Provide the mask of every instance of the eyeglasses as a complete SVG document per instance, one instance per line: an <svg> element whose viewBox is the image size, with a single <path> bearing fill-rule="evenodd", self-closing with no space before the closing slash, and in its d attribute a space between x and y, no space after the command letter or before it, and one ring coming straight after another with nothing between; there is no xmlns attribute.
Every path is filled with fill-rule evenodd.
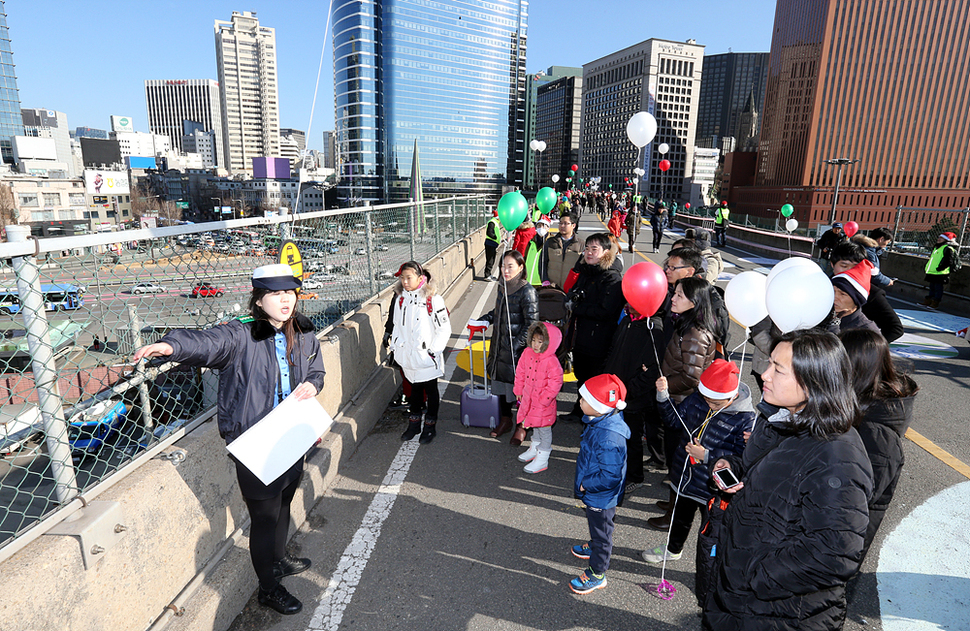
<svg viewBox="0 0 970 631"><path fill-rule="evenodd" d="M668 264L664 264L663 266L663 270L665 271L683 269L687 268L692 266L685 265L677 266L672 266Z"/></svg>

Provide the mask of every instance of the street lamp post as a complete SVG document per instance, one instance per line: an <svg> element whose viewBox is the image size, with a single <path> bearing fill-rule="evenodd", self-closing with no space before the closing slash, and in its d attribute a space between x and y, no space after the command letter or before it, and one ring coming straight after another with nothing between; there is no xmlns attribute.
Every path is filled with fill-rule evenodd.
<svg viewBox="0 0 970 631"><path fill-rule="evenodd" d="M830 225L835 222L837 202L841 180L842 167L860 162L860 159L838 158L826 160L824 162L829 165L838 165L837 178L835 186L829 223Z"/></svg>

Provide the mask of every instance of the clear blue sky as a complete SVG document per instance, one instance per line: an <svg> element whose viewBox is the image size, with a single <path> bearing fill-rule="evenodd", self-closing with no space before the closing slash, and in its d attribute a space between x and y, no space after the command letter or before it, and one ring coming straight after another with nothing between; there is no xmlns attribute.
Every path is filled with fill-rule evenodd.
<svg viewBox="0 0 970 631"><path fill-rule="evenodd" d="M132 116L137 130L148 132L143 80L150 79L216 79L214 36L214 20L229 20L233 11L256 11L261 24L276 29L279 69L281 126L307 131L320 57L325 38L328 2L300 0L231 2L224 0L159 0L135 3L130 0L104 0L94 3L60 0L5 0L22 107L55 109L67 113L70 128L81 126L108 129L110 114ZM652 37L680 41L692 38L706 47L708 53L769 51L775 0L607 0L603 2L573 0L530 0L527 71L536 72L554 65L577 66ZM321 132L333 126L332 52L328 42L309 142L310 148L321 148Z"/></svg>

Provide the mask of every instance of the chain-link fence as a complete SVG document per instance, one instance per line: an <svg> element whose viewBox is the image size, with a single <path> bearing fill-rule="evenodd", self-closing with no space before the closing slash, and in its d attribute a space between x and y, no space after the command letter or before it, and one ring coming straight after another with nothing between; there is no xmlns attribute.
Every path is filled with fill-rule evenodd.
<svg viewBox="0 0 970 631"><path fill-rule="evenodd" d="M206 328L248 313L251 269L279 260L281 245L292 239L299 247L305 274L299 309L322 330L395 281L393 274L405 260L424 261L483 226L488 216L484 195L406 204L304 213L297 216L248 219L50 239L32 239L28 227L8 226L6 243L0 243L0 448L0 549L48 515L124 467L136 457L211 415L216 396L216 377L212 372L170 364L133 366L129 361L133 350L175 328Z"/></svg>
<svg viewBox="0 0 970 631"><path fill-rule="evenodd" d="M970 209L956 210L901 207L897 208L895 223L893 227L893 242L891 250L928 256L936 245L937 237L944 232L956 234L961 257L966 260L970 260L970 245L968 241L967 226Z"/></svg>

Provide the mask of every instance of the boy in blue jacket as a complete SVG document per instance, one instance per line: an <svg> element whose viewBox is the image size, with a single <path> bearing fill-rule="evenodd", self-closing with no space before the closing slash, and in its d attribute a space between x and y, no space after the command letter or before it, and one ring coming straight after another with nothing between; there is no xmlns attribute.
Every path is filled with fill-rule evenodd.
<svg viewBox="0 0 970 631"><path fill-rule="evenodd" d="M580 389L580 406L584 414L583 421L586 425L577 459L574 487L575 496L585 503L590 540L572 547L573 556L589 561L588 569L570 581L570 590L582 595L607 586L605 573L609 566L612 548L612 537L616 507L623 495L627 464L627 441L631 435L629 427L625 424L622 410L626 407L626 387L618 377L612 374L602 374L587 380Z"/></svg>

